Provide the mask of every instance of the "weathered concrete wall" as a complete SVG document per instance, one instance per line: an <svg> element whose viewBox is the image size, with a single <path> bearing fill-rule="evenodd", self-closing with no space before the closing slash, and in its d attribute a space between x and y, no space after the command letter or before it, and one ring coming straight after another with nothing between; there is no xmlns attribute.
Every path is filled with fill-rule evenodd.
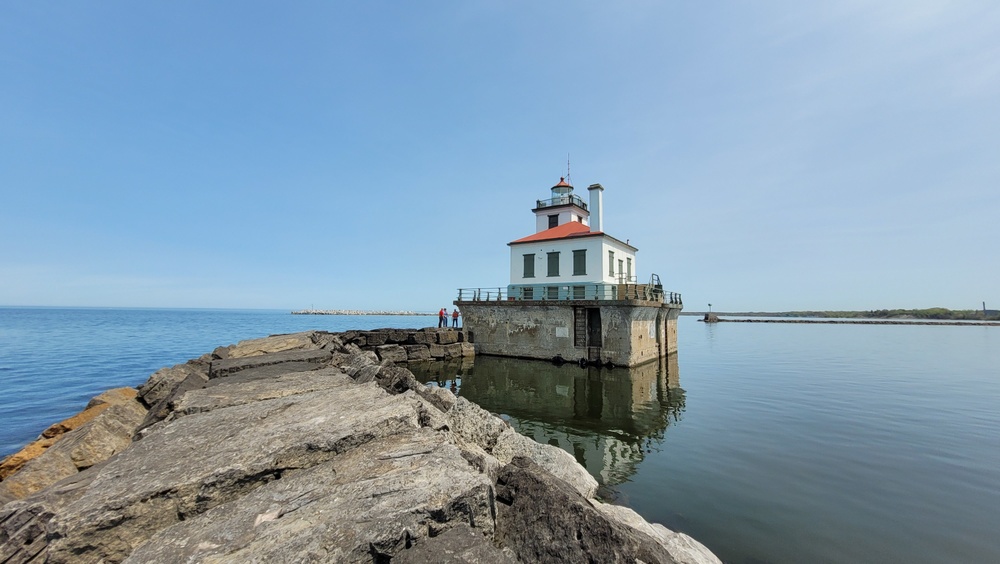
<svg viewBox="0 0 1000 564"><path fill-rule="evenodd" d="M609 360L618 365L632 366L656 359L659 355L656 336L656 319L659 308L644 306L621 306L601 307L601 316L603 328L603 337L602 358L609 354Z"/></svg>
<svg viewBox="0 0 1000 564"><path fill-rule="evenodd" d="M477 354L487 354L525 358L550 359L557 355L569 360L576 360L581 354L573 345L573 309L565 306L541 302L461 302L460 306L466 335L473 344ZM521 308L518 303L525 303Z"/></svg>
<svg viewBox="0 0 1000 564"><path fill-rule="evenodd" d="M670 354L676 353L678 349L677 340L677 323L681 309L675 307L673 308L663 308L663 329L666 334L665 344L666 348L665 353Z"/></svg>
<svg viewBox="0 0 1000 564"><path fill-rule="evenodd" d="M568 361L590 360L587 346L577 346L574 306L600 309L602 338L599 360L621 366L635 366L677 351L677 319L680 309L667 305L639 300L610 301L602 301L563 301L557 302L533 301L481 302L469 301L455 302L461 309L464 320L464 329L478 354L541 359L550 359L559 356Z"/></svg>

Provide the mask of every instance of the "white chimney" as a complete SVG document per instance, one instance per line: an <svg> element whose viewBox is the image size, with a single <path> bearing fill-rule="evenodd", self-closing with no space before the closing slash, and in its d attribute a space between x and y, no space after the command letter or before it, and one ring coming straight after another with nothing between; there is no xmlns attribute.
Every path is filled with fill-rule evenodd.
<svg viewBox="0 0 1000 564"><path fill-rule="evenodd" d="M593 184L588 187L590 194L590 202L591 232L603 232L603 192L604 188L599 184Z"/></svg>

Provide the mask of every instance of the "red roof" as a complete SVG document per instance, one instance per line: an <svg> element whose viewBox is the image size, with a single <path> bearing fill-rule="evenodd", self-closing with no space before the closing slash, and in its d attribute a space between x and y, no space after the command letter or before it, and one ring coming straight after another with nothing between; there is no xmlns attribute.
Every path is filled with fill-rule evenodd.
<svg viewBox="0 0 1000 564"><path fill-rule="evenodd" d="M600 235L604 232L594 231L590 231L590 227L580 222L571 221L514 241L508 244L517 244L522 243L563 239Z"/></svg>

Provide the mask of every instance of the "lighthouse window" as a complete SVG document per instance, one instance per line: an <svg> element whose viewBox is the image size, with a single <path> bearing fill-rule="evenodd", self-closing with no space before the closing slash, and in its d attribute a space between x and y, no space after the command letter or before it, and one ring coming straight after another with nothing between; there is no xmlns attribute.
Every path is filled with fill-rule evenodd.
<svg viewBox="0 0 1000 564"><path fill-rule="evenodd" d="M627 280L631 280L632 278L632 258L628 257L626 259L626 270Z"/></svg>
<svg viewBox="0 0 1000 564"><path fill-rule="evenodd" d="M586 249L582 250L573 250L573 275L586 275Z"/></svg>
<svg viewBox="0 0 1000 564"><path fill-rule="evenodd" d="M535 258L535 254L523 254L523 278L533 278L535 275L534 270Z"/></svg>
<svg viewBox="0 0 1000 564"><path fill-rule="evenodd" d="M547 264L548 270L547 275L551 277L559 276L559 252L548 252L547 255Z"/></svg>
<svg viewBox="0 0 1000 564"><path fill-rule="evenodd" d="M609 260L608 261L609 267L609 271L608 275L612 277L614 276L614 251L608 251Z"/></svg>
<svg viewBox="0 0 1000 564"><path fill-rule="evenodd" d="M558 214L553 214L555 215L548 215L548 227L551 228L558 226Z"/></svg>

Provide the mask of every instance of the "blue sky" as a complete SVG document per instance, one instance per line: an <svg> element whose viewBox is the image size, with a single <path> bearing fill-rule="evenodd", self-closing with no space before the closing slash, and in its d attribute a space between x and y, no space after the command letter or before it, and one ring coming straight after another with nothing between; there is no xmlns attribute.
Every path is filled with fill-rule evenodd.
<svg viewBox="0 0 1000 564"><path fill-rule="evenodd" d="M1000 306L1000 5L996 2L897 1L875 2L335 2L5 3L0 28L0 305L409 309L434 311L452 301L458 287L503 286L508 282L508 242L533 232L531 208L565 172L567 155L578 191L597 181L605 187L605 231L638 247L638 277L657 273L668 288L682 293L687 310L782 310Z"/></svg>

